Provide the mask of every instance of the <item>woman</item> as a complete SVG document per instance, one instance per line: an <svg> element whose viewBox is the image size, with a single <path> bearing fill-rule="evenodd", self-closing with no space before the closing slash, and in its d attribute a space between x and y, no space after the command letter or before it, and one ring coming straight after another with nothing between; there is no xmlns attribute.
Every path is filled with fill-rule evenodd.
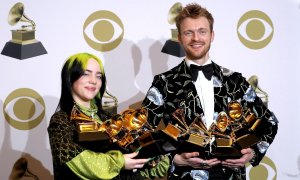
<svg viewBox="0 0 300 180"><path fill-rule="evenodd" d="M112 149L112 148L104 150L104 148L107 144L100 141L88 142L78 142L77 121L71 119L72 110L78 110L94 121L100 124L111 117L102 108L102 95L104 94L106 86L106 79L102 62L98 57L88 53L78 53L68 58L63 67L61 74L61 95L57 109L51 118L48 130L53 160L53 167L55 179L144 179L144 176L151 179L151 176L162 176L167 172L169 165L169 159L165 158L154 168L140 170L148 161L148 159L134 159L138 153L123 154L121 151Z"/></svg>

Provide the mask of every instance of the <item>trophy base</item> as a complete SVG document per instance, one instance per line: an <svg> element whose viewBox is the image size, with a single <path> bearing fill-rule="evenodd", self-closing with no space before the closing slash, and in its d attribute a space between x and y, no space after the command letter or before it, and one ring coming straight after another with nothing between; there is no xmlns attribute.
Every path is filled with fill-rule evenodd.
<svg viewBox="0 0 300 180"><path fill-rule="evenodd" d="M213 155L211 156L217 158L220 160L231 159L239 159L242 155L240 151L241 150L236 149L235 147L229 146L225 146L223 147L217 147Z"/></svg>
<svg viewBox="0 0 300 180"><path fill-rule="evenodd" d="M104 140L106 141L110 139L108 135L104 132L99 131L97 132L79 132L78 135L78 140L81 141L104 141Z"/></svg>
<svg viewBox="0 0 300 180"><path fill-rule="evenodd" d="M236 142L234 144L237 148L242 149L247 148L255 144L261 140L256 136L252 134L247 134L249 135L244 135L238 138Z"/></svg>
<svg viewBox="0 0 300 180"><path fill-rule="evenodd" d="M199 157L207 159L216 158L220 160L231 159L237 159L241 157L242 155L239 150L232 146L224 146L212 147L212 149L209 148L209 145L204 147L187 141L184 141L177 149L177 153L190 152L199 152Z"/></svg>
<svg viewBox="0 0 300 180"><path fill-rule="evenodd" d="M155 157L159 155L163 155L176 150L176 148L169 143L169 142L164 139L161 138L159 133L153 132L146 132L141 136L133 143L130 146L129 144L129 149L131 149L131 151L139 152L137 158L150 158Z"/></svg>
<svg viewBox="0 0 300 180"><path fill-rule="evenodd" d="M166 154L162 148L161 147L159 142L157 141L153 141L145 145L141 146L134 151L138 152L138 154L136 158L138 159L142 159L151 158L159 155Z"/></svg>
<svg viewBox="0 0 300 180"><path fill-rule="evenodd" d="M184 57L185 55L185 53L183 49L178 41L170 40L171 39L167 40L162 49L161 52L172 55L178 57Z"/></svg>
<svg viewBox="0 0 300 180"><path fill-rule="evenodd" d="M22 60L25 59L41 55L46 54L48 53L40 41L32 42L34 43L25 44L21 44L10 41L6 43L1 53L3 55Z"/></svg>

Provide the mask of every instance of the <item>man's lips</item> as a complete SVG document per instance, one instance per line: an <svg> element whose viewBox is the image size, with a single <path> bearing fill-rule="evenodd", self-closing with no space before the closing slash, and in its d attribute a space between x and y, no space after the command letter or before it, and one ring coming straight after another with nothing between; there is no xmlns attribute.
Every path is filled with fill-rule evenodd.
<svg viewBox="0 0 300 180"><path fill-rule="evenodd" d="M204 44L202 43L194 43L189 45L193 48L199 48L204 46Z"/></svg>

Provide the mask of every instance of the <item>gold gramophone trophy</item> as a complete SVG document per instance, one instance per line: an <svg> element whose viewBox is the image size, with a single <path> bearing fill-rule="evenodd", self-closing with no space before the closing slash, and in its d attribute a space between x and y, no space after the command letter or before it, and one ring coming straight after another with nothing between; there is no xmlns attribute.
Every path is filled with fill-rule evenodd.
<svg viewBox="0 0 300 180"><path fill-rule="evenodd" d="M106 127L104 123L103 124L99 124L96 120L89 116L88 116L85 114L75 105L72 110L71 113L70 119L74 121L76 121L77 125L78 139L80 141L109 141L110 138L109 137L105 131L106 131Z"/></svg>
<svg viewBox="0 0 300 180"><path fill-rule="evenodd" d="M236 101L232 101L228 103L227 110L219 113L214 123L207 129L200 117L196 117L192 123L188 125L184 117L183 110L179 109L172 113L172 118L178 123L172 124L168 124L166 128L162 132L173 140L173 144L177 144L177 151L180 152L199 151L201 155L216 157L220 159L233 158L237 158L241 157L240 150L251 146L259 141L259 139L255 134L256 129L259 127L261 120L255 116L255 114L248 108L243 108L240 102Z"/></svg>
<svg viewBox="0 0 300 180"><path fill-rule="evenodd" d="M126 152L130 152L139 151L139 158L145 158L158 155L162 152L159 147L156 140L158 138L153 136L154 130L147 120L148 114L147 110L143 108L138 109L128 109L119 114L117 114L111 118L111 120L106 123L106 131L111 138L113 143L117 144L122 150Z"/></svg>
<svg viewBox="0 0 300 180"><path fill-rule="evenodd" d="M262 100L266 107L268 107L268 101L269 101L268 97L268 93L264 91L259 87L258 82L258 77L255 75L253 75L247 80L257 94L257 96L259 96Z"/></svg>
<svg viewBox="0 0 300 180"><path fill-rule="evenodd" d="M12 171L10 175L9 180L14 180L29 179L40 180L40 178L29 170L28 167L28 160L24 157L20 157L15 163L12 169Z"/></svg>
<svg viewBox="0 0 300 180"><path fill-rule="evenodd" d="M171 39L167 40L162 49L161 52L172 55L177 57L181 57L185 56L185 53L180 44L178 41L178 33L177 29L171 29ZM168 13L168 23L172 25L175 23L175 19L177 15L181 12L182 8L182 7L181 3L177 2L171 7Z"/></svg>
<svg viewBox="0 0 300 180"><path fill-rule="evenodd" d="M117 114L118 103L118 99L113 95L106 90L104 93L103 98L103 103L102 105L104 110L105 110L112 114Z"/></svg>
<svg viewBox="0 0 300 180"><path fill-rule="evenodd" d="M176 120L174 124L169 123L166 127L165 129L161 130L162 134L164 137L166 139L175 147L179 153L182 152L196 151L203 152L205 151L205 147L210 143L211 133L206 127L203 123L200 117L196 117L191 124L188 125L184 116L184 113L182 109L177 109L172 114L172 119Z"/></svg>
<svg viewBox="0 0 300 180"><path fill-rule="evenodd" d="M37 56L44 54L48 53L47 52L41 42L35 39L35 28L36 26L33 20L30 19L25 15L24 10L24 6L20 1L13 6L9 12L8 19L8 21L9 25L13 26L20 22L26 23L30 23L26 25L22 25L20 29L15 30L11 30L12 34L12 40L8 41L5 45L1 53L1 54L18 59L22 60L23 59L29 58Z"/></svg>

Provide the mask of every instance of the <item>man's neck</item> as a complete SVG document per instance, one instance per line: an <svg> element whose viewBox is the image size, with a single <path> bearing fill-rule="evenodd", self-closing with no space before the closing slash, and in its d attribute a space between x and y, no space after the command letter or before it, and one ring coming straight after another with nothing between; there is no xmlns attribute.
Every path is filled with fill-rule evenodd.
<svg viewBox="0 0 300 180"><path fill-rule="evenodd" d="M194 64L204 66L202 65L210 64L212 62L210 58L209 57L206 59L204 59L192 60L186 57L185 59L190 63L187 64L191 65L189 64Z"/></svg>

